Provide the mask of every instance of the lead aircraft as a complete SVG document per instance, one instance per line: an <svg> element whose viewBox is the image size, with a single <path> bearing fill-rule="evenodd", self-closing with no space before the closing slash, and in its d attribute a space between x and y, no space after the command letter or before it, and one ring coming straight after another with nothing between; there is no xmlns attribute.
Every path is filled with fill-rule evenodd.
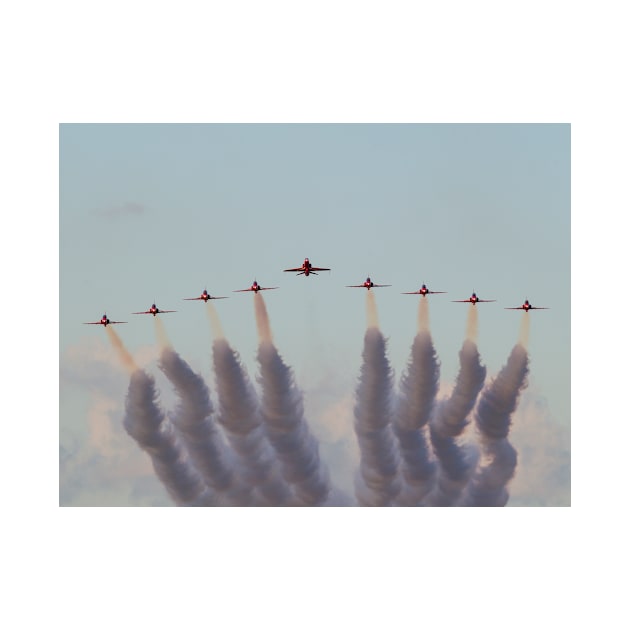
<svg viewBox="0 0 630 630"><path fill-rule="evenodd" d="M310 262L308 258L305 258L304 261L300 267L285 269L282 271L287 272L298 272L297 275L302 275L309 276L310 274L319 275L315 272L327 270L330 271L330 268L326 268L314 267Z"/></svg>

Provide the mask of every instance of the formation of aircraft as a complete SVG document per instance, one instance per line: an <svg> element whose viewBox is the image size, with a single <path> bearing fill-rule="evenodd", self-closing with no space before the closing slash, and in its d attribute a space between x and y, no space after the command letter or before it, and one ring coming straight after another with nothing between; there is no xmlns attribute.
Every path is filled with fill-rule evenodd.
<svg viewBox="0 0 630 630"><path fill-rule="evenodd" d="M411 292L404 292L401 294L408 294L412 295L415 294L419 294L423 296L425 296L429 294L434 294L447 293L443 291L432 291L427 288L425 284L422 284L421 288L417 291Z"/></svg>
<svg viewBox="0 0 630 630"><path fill-rule="evenodd" d="M312 274L316 275L320 271L330 271L330 268L316 267L311 264L307 257L300 267L284 269L283 272L294 272L298 275L308 276ZM349 288L363 288L368 289L393 286L389 284L375 284L368 275L363 284L353 285L345 285ZM550 307L532 306L527 298L519 307L504 307L508 310L522 310L526 312L530 310L546 310ZM443 291L432 291L423 283L418 291L401 293L407 295L420 295L424 297L428 295L447 293ZM185 300L204 301L227 298L227 296L212 296L205 288L199 297L183 298ZM255 280L249 288L232 291L236 292L256 292L276 289L280 287L263 287ZM154 302L147 311L135 312L131 314L149 314L155 316L162 313L171 313L176 311L159 309ZM471 296L464 300L451 300L460 303L468 303L474 305L481 302L495 302L496 300L480 299L474 291ZM121 324L129 322L110 320L105 313L99 321L83 322L84 324L99 325Z"/></svg>
<svg viewBox="0 0 630 630"><path fill-rule="evenodd" d="M213 296L208 293L206 289L205 289L199 297L189 298L184 298L184 300L204 300L202 301L206 302L209 300L218 299L225 299L228 297L226 296Z"/></svg>
<svg viewBox="0 0 630 630"><path fill-rule="evenodd" d="M155 316L159 313L166 313L177 312L173 310L163 310L158 308L155 303L153 303L150 308L149 310L141 312L135 312L131 314L150 314L154 316Z"/></svg>
<svg viewBox="0 0 630 630"><path fill-rule="evenodd" d="M249 288L246 289L236 290L232 292L245 292L252 291L256 293L259 291L266 290L270 290L280 288L278 287L263 287L257 283L256 279Z"/></svg>
<svg viewBox="0 0 630 630"><path fill-rule="evenodd" d="M349 288L365 288L369 291L371 288L384 287L388 287L392 285L377 284L373 283L370 277L368 276L363 284L357 285L345 285Z"/></svg>
<svg viewBox="0 0 630 630"><path fill-rule="evenodd" d="M113 321L108 318L106 314L105 313L99 321L89 322L84 322L84 324L98 325L102 325L106 327L107 325L114 324L128 323L129 322L119 321Z"/></svg>
<svg viewBox="0 0 630 630"><path fill-rule="evenodd" d="M309 276L310 274L319 275L315 272L322 271L330 271L330 268L315 267L310 263L309 258L305 258L304 261L300 267L284 269L283 272L298 272L297 275L302 275Z"/></svg>
<svg viewBox="0 0 630 630"><path fill-rule="evenodd" d="M550 308L548 307L541 307L533 306L530 304L528 299L526 299L522 305L517 307L505 307L506 310L525 310L523 311L527 312L530 310L546 310Z"/></svg>
<svg viewBox="0 0 630 630"><path fill-rule="evenodd" d="M475 305L480 302L494 302L497 300L485 300L479 299L475 292L473 292L471 296L467 299L465 300L453 300L453 302L466 303L471 303Z"/></svg>

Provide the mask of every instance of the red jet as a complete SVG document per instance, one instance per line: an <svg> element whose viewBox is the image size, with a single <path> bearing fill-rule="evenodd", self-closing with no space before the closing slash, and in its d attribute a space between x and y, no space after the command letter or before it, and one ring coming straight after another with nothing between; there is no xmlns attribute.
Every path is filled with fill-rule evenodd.
<svg viewBox="0 0 630 630"><path fill-rule="evenodd" d="M363 284L359 285L345 285L349 288L365 288L369 290L374 287L374 288L381 287L388 287L392 285L375 284L372 282L370 277L368 276Z"/></svg>
<svg viewBox="0 0 630 630"><path fill-rule="evenodd" d="M285 269L284 272L298 272L297 275L302 275L309 276L310 274L319 275L315 272L325 270L330 271L330 268L321 268L312 266L308 258L305 258L303 263L301 267Z"/></svg>
<svg viewBox="0 0 630 630"><path fill-rule="evenodd" d="M259 291L263 290L267 290L276 289L280 287L263 287L258 284L256 280L255 280L251 286L249 288L240 290L235 290L232 292L245 292L252 291L256 293Z"/></svg>
<svg viewBox="0 0 630 630"><path fill-rule="evenodd" d="M208 300L217 299L226 299L227 296L219 296L221 297L212 296L208 293L206 289L205 289L199 297L191 298L184 298L184 300L204 300L206 303Z"/></svg>
<svg viewBox="0 0 630 630"><path fill-rule="evenodd" d="M516 307L505 307L507 311L508 310L523 310L526 312L533 309L534 310L546 310L550 307L536 307L531 305L527 299L526 299L524 303L520 306Z"/></svg>
<svg viewBox="0 0 630 630"><path fill-rule="evenodd" d="M474 305L479 302L494 302L497 300L483 300L478 298L475 292L473 292L470 298L469 298L465 300L454 300L453 302L467 303L471 303Z"/></svg>
<svg viewBox="0 0 630 630"><path fill-rule="evenodd" d="M423 296L425 296L429 294L436 294L445 293L447 292L437 291L429 291L425 284L422 284L421 288L417 291L413 292L404 292L401 294L419 294Z"/></svg>
<svg viewBox="0 0 630 630"><path fill-rule="evenodd" d="M106 314L104 314L100 320L101 321L89 322L84 322L84 324L102 325L106 327L107 325L112 324L116 324L127 323L129 322L117 321L112 321L108 318Z"/></svg>
<svg viewBox="0 0 630 630"><path fill-rule="evenodd" d="M142 312L135 312L131 314L151 314L154 316L159 313L166 313L177 312L173 310L162 310L157 307L155 303L153 303L150 308L149 310Z"/></svg>

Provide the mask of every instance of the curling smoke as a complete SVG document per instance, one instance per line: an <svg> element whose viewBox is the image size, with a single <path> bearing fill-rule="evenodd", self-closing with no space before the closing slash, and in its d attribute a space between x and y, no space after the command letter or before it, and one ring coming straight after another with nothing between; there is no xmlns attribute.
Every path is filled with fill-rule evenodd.
<svg viewBox="0 0 630 630"><path fill-rule="evenodd" d="M481 365L479 352L475 343L469 339L466 339L459 354L460 368L452 394L449 398L439 403L430 425L431 442L439 463L436 487L427 501L431 505L448 506L455 502L468 481L477 459L477 450L463 444L456 438L460 437L469 423L468 416L474 407L477 397L483 386L486 375L486 368Z"/></svg>
<svg viewBox="0 0 630 630"><path fill-rule="evenodd" d="M257 397L238 355L224 338L219 338L213 342L213 359L219 402L219 415L218 420L227 435L229 443L239 459L242 478L255 492L254 503L269 506L281 506L289 504L291 500L290 486L282 479L279 468L261 422Z"/></svg>
<svg viewBox="0 0 630 630"><path fill-rule="evenodd" d="M199 475L190 464L173 428L158 405L154 379L142 370L136 370L131 376L127 395L125 415L123 423L127 432L151 458L154 470L172 498L177 505L214 505L213 499Z"/></svg>
<svg viewBox="0 0 630 630"><path fill-rule="evenodd" d="M121 339L113 329L105 327L108 336L118 355L127 371L131 374L139 369L130 353L126 349Z"/></svg>
<svg viewBox="0 0 630 630"><path fill-rule="evenodd" d="M178 409L173 418L173 422L187 449L191 459L207 486L216 493L225 505L247 505L251 503L251 493L239 481L228 456L228 448L212 417L213 409L206 384L172 348L163 348L160 359L160 368L175 387L179 400Z"/></svg>
<svg viewBox="0 0 630 630"><path fill-rule="evenodd" d="M360 450L360 462L359 471L355 479L355 492L360 506L387 506L392 505L401 488L401 482L398 471L399 460L391 425L392 419L392 371L386 355L386 342L380 330L370 323L375 321L376 310L374 300L368 291L367 307L368 311L368 326L364 339L363 361L359 382L356 389L355 420L354 427Z"/></svg>
<svg viewBox="0 0 630 630"><path fill-rule="evenodd" d="M436 466L429 446L426 426L432 413L439 382L439 365L429 330L428 301L423 296L420 300L418 315L418 332L412 344L411 354L406 371L402 376L393 427L397 438L401 456L404 485L400 495L397 500L398 505L418 505L432 488L434 481Z"/></svg>
<svg viewBox="0 0 630 630"><path fill-rule="evenodd" d="M331 491L327 470L320 460L318 442L311 433L304 417L302 395L295 385L290 368L285 364L271 340L271 333L268 316L262 296L256 296L255 305L260 341L257 357L260 367L260 382L262 389L262 399L261 412L267 435L280 461L284 479L291 484L298 505L310 506L321 505L325 503Z"/></svg>
<svg viewBox="0 0 630 630"><path fill-rule="evenodd" d="M516 408L521 390L525 387L528 370L528 356L524 347L518 343L513 349L506 364L495 379L481 392L475 415L475 420L480 436L482 462L466 487L462 501L462 505L487 506L504 506L509 498L506 486L514 474L517 462L517 455L508 438L512 415Z"/></svg>

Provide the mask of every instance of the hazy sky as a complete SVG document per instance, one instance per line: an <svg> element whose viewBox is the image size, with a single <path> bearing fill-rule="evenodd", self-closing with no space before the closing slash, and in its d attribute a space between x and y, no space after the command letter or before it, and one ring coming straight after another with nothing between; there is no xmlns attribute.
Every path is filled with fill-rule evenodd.
<svg viewBox="0 0 630 630"><path fill-rule="evenodd" d="M401 295L426 283L430 289L449 292L429 297L431 330L441 367L441 386L447 389L454 381L469 306L450 302L468 297L472 291L497 303L479 305L479 350L491 378L501 368L518 337L522 313L503 309L528 299L551 310L530 313L530 372L527 399L564 438L556 438L567 450L570 418L570 126L561 124L497 125L346 124L296 125L113 125L60 125L60 430L62 503L143 502L143 497L117 499L115 487L82 473L78 462L85 447L108 448L92 432L112 429L140 459L145 457L126 435L118 435L127 376L117 367L104 330L81 322L97 320L106 311L110 318L130 322L116 329L128 349L157 377L166 407L173 397L155 364L157 351L153 317L129 314L147 309L154 300L160 308L179 311L161 316L174 349L213 385L210 348L212 340L203 302L183 302L206 288L211 294L231 297L214 303L228 338L255 380L257 338L251 293L232 293L254 281L281 289L264 293L276 345L304 391L307 416L318 434L331 437L331 457L344 458L332 447L335 432L351 431L352 400L360 366L365 320L365 290L344 288L371 276L374 282L393 286L375 291L381 328L388 339L388 354L398 379L406 364L416 328L419 296ZM333 269L308 278L281 272L284 268L299 265L307 255L313 264ZM545 448L542 439L527 448ZM568 503L568 485L561 503Z"/></svg>

